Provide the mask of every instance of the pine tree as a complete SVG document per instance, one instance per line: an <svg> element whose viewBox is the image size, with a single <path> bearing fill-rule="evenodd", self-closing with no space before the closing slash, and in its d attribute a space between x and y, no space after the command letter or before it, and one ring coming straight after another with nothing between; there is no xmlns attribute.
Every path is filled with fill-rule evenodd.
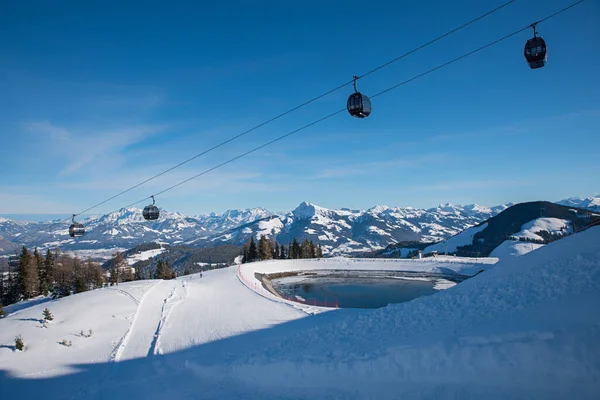
<svg viewBox="0 0 600 400"><path fill-rule="evenodd" d="M290 254L291 252L291 258L295 259L302 258L301 253L301 247L296 238L294 238L291 245L291 249Z"/></svg>
<svg viewBox="0 0 600 400"><path fill-rule="evenodd" d="M311 258L310 244L308 240L309 239L304 239L301 246L301 257L299 258L304 258L306 259Z"/></svg>
<svg viewBox="0 0 600 400"><path fill-rule="evenodd" d="M285 246L282 244L280 248L279 260L280 259L285 259L286 257Z"/></svg>
<svg viewBox="0 0 600 400"><path fill-rule="evenodd" d="M29 256L29 263L25 267L21 269L21 288L23 297L27 299L32 298L40 294L39 290L40 286L38 275L37 264L35 258Z"/></svg>
<svg viewBox="0 0 600 400"><path fill-rule="evenodd" d="M292 259L293 251L293 245L291 240L288 244L288 248L287 259Z"/></svg>
<svg viewBox="0 0 600 400"><path fill-rule="evenodd" d="M250 238L250 242L248 250L248 262L252 262L256 261L258 257L256 245L254 241L254 237L253 236Z"/></svg>
<svg viewBox="0 0 600 400"><path fill-rule="evenodd" d="M279 250L279 245L276 241L272 257L273 259L277 259L279 258L280 248Z"/></svg>
<svg viewBox="0 0 600 400"><path fill-rule="evenodd" d="M266 244L265 237L266 236L262 235L259 240L258 245L258 258L259 260L263 260L267 259L266 250Z"/></svg>
<svg viewBox="0 0 600 400"><path fill-rule="evenodd" d="M7 267L6 262L4 257L0 261L0 307L5 304L7 293L5 286L5 270L7 270Z"/></svg>
<svg viewBox="0 0 600 400"><path fill-rule="evenodd" d="M164 264L162 260L158 260L155 271L154 278L155 279L163 279L164 271Z"/></svg>
<svg viewBox="0 0 600 400"><path fill-rule="evenodd" d="M319 258L323 258L323 254L321 245L319 244L318 244L316 252L316 257Z"/></svg>
<svg viewBox="0 0 600 400"><path fill-rule="evenodd" d="M55 259L50 249L48 249L44 261L44 276L40 277L41 283L41 288L45 290L47 286L47 291L52 292L54 289L54 277L55 263Z"/></svg>
<svg viewBox="0 0 600 400"><path fill-rule="evenodd" d="M19 300L19 295L20 291L19 290L18 281L15 277L15 272L8 269L8 276L5 297L4 304L7 305L15 303Z"/></svg>
<svg viewBox="0 0 600 400"><path fill-rule="evenodd" d="M104 271L99 263L93 262L91 258L87 259L85 267L86 273L86 281L89 289L93 289L102 288L104 283Z"/></svg>
<svg viewBox="0 0 600 400"><path fill-rule="evenodd" d="M46 274L45 273L45 268L44 261L39 252L38 251L37 246L34 250L34 257L36 261L39 282L40 284L38 290L39 288L39 293L44 294L42 295L47 295L48 291L47 286L43 284L45 280L44 278Z"/></svg>
<svg viewBox="0 0 600 400"><path fill-rule="evenodd" d="M262 235L259 241L258 250L258 255L260 260L267 260L272 258L272 243L266 236Z"/></svg>
<svg viewBox="0 0 600 400"><path fill-rule="evenodd" d="M45 308L43 311L44 320L47 321L51 321L55 318L54 317L48 308Z"/></svg>
<svg viewBox="0 0 600 400"><path fill-rule="evenodd" d="M73 267L74 285L73 289L74 293L79 293L84 292L89 290L89 282L86 271L84 269L78 257L73 260Z"/></svg>
<svg viewBox="0 0 600 400"><path fill-rule="evenodd" d="M142 268L140 267L136 267L135 270L134 276L134 280L141 280L143 279L142 272Z"/></svg>
<svg viewBox="0 0 600 400"><path fill-rule="evenodd" d="M309 246L310 258L316 258L316 249L314 244L312 240L309 242Z"/></svg>
<svg viewBox="0 0 600 400"><path fill-rule="evenodd" d="M0 303L0 318L4 317L5 313L2 303Z"/></svg>
<svg viewBox="0 0 600 400"><path fill-rule="evenodd" d="M25 285L24 281L26 277L26 273L31 257L26 247L23 245L19 259L19 265L17 269L17 273L16 282L17 286L16 290L17 300L18 301L25 297L24 292L24 285Z"/></svg>
<svg viewBox="0 0 600 400"><path fill-rule="evenodd" d="M123 281L123 275L125 268L128 268L128 264L125 261L121 253L120 252L116 252L112 260L110 272L110 281L111 285L115 284L118 286L119 283ZM131 275L131 281L133 278ZM129 278L129 276L126 277Z"/></svg>
<svg viewBox="0 0 600 400"><path fill-rule="evenodd" d="M72 258L65 255L58 257L58 253L56 253L55 265L54 270L55 281L52 293L54 298L58 298L68 296L71 294L74 284L74 276L73 267L74 261Z"/></svg>

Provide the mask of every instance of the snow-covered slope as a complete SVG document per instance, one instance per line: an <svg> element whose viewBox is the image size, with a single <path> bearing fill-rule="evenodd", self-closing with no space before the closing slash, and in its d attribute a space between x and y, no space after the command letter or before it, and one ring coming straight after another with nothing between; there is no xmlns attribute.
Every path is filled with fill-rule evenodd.
<svg viewBox="0 0 600 400"><path fill-rule="evenodd" d="M545 231L553 235L557 234L561 235L573 233L573 228L571 222L567 220L555 218L538 218L521 226L521 231L510 236L518 239L521 238L539 240L545 240L542 236L539 235L540 232Z"/></svg>
<svg viewBox="0 0 600 400"><path fill-rule="evenodd" d="M504 259L508 257L512 257L521 256L537 249L546 245L536 243L511 240L507 240L503 242L490 253L490 257L496 257L494 258Z"/></svg>
<svg viewBox="0 0 600 400"><path fill-rule="evenodd" d="M146 291L154 285L157 281L141 281L123 284L118 287L97 290L74 295L59 300L44 302L21 310L19 304L5 308L9 315L0 321L0 370L8 367L13 375L25 377L45 377L72 373L77 370L70 365L77 362L86 363L96 363L114 361L119 347L129 329L138 307ZM14 347L14 337L21 334L27 349L23 352L15 352ZM42 312L47 306L55 318L49 323L47 328L42 328L43 316ZM72 348L59 344L63 340L72 341ZM81 331L88 335L91 328L92 334L90 338L80 336ZM13 308L19 311L12 312Z"/></svg>
<svg viewBox="0 0 600 400"><path fill-rule="evenodd" d="M467 229L462 232L443 241L427 247L422 251L425 253L430 253L436 251L439 253L443 253L447 252L452 253L456 252L457 248L458 247L472 244L474 235L479 232L483 230L487 227L487 222L478 226L472 227Z"/></svg>
<svg viewBox="0 0 600 400"><path fill-rule="evenodd" d="M161 247L162 248L148 250L133 254L127 257L126 260L129 265L132 265L139 261L147 260L156 256L164 252L166 250L165 249Z"/></svg>
<svg viewBox="0 0 600 400"><path fill-rule="evenodd" d="M444 399L469 398L504 399L595 399L600 391L600 315L597 310L600 299L600 226L552 243L535 252L498 262L494 267L450 289L409 302L374 310L339 310L308 317L299 310L255 292L241 282L234 267L168 281L153 281L119 286L118 291L102 289L27 308L0 320L0 390L10 398L76 398L97 399L168 398L177 399L242 398L251 399L378 398ZM310 262L269 262L243 265L242 273L258 270L286 270ZM370 267L385 268L393 263L379 260L355 261L335 259L328 267L337 268L346 261L352 269L369 262ZM45 305L55 313L56 320L45 330L36 321ZM15 352L10 348L14 335L21 333L29 347L25 353ZM75 336L87 324L95 330L91 339ZM71 348L55 343L63 338L74 341ZM321 268L327 268L328 261L309 261ZM434 266L435 260L419 261L414 264Z"/></svg>

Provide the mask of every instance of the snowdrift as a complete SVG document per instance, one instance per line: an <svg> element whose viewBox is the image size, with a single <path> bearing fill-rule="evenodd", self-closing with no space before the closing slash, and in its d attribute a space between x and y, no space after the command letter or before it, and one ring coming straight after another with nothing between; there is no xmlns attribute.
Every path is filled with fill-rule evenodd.
<svg viewBox="0 0 600 400"><path fill-rule="evenodd" d="M240 282L237 267L155 284L145 292L136 310L134 301L123 295L123 302L109 308L129 307L118 315L125 316L135 310L135 322L128 327L120 323L112 337L129 336L129 356L111 361L109 353L96 360L81 356L78 345L66 349L51 342L39 344L71 356L67 372L24 376L18 373L21 364L30 356L42 371L60 355L35 352L33 347L23 354L0 347L0 390L3 397L38 398L130 399L134 398L207 399L211 398L280 399L348 398L365 399L397 398L550 399L596 399L600 391L600 291L600 226L557 241L521 257L502 260L484 272L452 288L430 296L376 310L340 310L312 316L254 292ZM0 345L10 344L20 322L16 313L0 321ZM89 307L74 296L49 304L55 315L68 313L65 302L83 319L86 311L74 306ZM86 313L106 327L112 319L97 302L100 312ZM271 262L240 269L244 275L258 268L281 268L286 262ZM45 304L18 311L26 318L40 314ZM331 260L332 269L345 265L346 260ZM429 268L438 268L432 260Z"/></svg>
<svg viewBox="0 0 600 400"><path fill-rule="evenodd" d="M342 317L333 313L325 314L323 324L281 337L267 345L237 356L232 362L224 365L197 359L186 364L201 377L227 376L277 396L285 396L286 390L308 386L308 393L352 398L428 398L432 396L446 398L595 398L600 392L600 314L596 311L600 302L600 227L592 229L551 244L525 256L499 263L492 269L446 291L410 302L372 311L351 313ZM337 320L325 321L330 316Z"/></svg>

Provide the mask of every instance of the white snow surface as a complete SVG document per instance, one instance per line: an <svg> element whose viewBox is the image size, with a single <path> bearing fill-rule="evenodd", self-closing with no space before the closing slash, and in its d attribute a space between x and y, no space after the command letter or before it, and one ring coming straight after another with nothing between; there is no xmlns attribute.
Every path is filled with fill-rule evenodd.
<svg viewBox="0 0 600 400"><path fill-rule="evenodd" d="M552 234L571 233L573 232L573 230L571 222L567 220L555 218L538 218L521 226L521 231L510 236L517 238L526 238L540 240L544 238L536 233L541 231L547 231ZM566 228L563 233L560 228Z"/></svg>
<svg viewBox="0 0 600 400"><path fill-rule="evenodd" d="M152 258L165 251L167 249L160 247L162 248L149 250L133 254L134 255L128 256L126 260L129 265L133 265L134 263Z"/></svg>
<svg viewBox="0 0 600 400"><path fill-rule="evenodd" d="M490 253L490 257L496 257L502 259L509 257L521 256L539 248L545 246L542 244L509 240L503 242Z"/></svg>
<svg viewBox="0 0 600 400"><path fill-rule="evenodd" d="M487 223L480 224L481 225L465 229L464 231L445 240L427 247L423 251L423 253L430 253L436 251L439 253L443 253L447 250L448 252L453 253L457 251L457 247L473 244L473 236L477 233L483 230L487 227Z"/></svg>
<svg viewBox="0 0 600 400"><path fill-rule="evenodd" d="M595 227L555 242L523 256L508 258L495 264L490 259L469 262L451 257L410 261L332 259L264 262L211 271L168 281L141 281L80 294L19 310L0 320L0 389L3 398L163 399L232 399L349 399L480 399L596 399L600 391L600 291L600 227ZM477 267L486 271L447 290L408 302L374 310L341 310L311 315L265 295L253 280L255 272L333 268L365 270L370 268L431 271L446 269L473 272ZM57 318L46 329L40 328L41 310L47 305ZM28 350L19 353L10 348L16 334L23 334ZM94 329L91 339L74 336L81 330ZM74 341L72 348L57 344L63 338Z"/></svg>

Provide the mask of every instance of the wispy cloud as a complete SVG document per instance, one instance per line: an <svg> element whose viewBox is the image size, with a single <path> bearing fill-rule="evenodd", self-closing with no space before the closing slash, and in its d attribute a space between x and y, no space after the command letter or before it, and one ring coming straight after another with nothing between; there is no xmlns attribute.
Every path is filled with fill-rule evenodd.
<svg viewBox="0 0 600 400"><path fill-rule="evenodd" d="M60 175L72 174L90 163L99 161L103 158L113 157L129 146L141 142L145 139L167 129L162 125L143 125L119 127L95 130L82 128L69 129L55 125L48 121L37 121L24 124L25 128L40 139L47 139L52 146L51 150L56 154L60 154L66 158L67 162L60 171Z"/></svg>

